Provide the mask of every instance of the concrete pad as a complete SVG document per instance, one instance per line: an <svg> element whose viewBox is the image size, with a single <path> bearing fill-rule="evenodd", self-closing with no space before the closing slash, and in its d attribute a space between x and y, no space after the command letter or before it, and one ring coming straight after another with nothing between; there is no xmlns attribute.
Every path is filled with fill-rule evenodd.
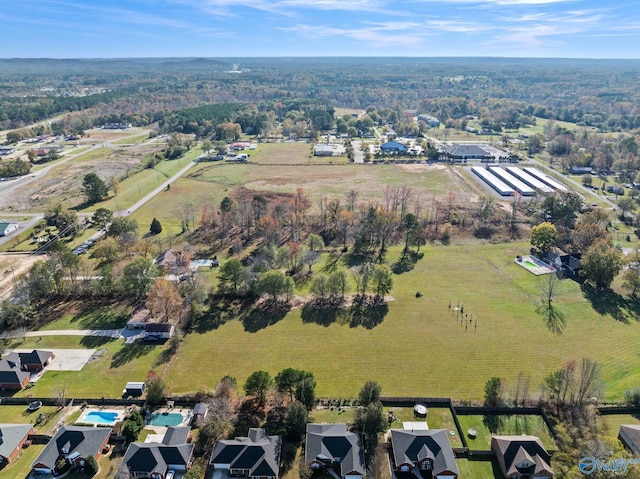
<svg viewBox="0 0 640 479"><path fill-rule="evenodd" d="M54 371L80 371L96 352L96 349L68 349L42 348L40 349L53 352L55 356L50 364L45 367L45 371L51 370ZM14 349L15 352L30 352L34 349Z"/></svg>

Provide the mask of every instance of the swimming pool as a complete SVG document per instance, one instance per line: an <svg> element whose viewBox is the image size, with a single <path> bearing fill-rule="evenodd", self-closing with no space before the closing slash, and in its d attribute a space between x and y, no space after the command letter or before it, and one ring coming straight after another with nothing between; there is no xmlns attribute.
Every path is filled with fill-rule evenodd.
<svg viewBox="0 0 640 479"><path fill-rule="evenodd" d="M153 426L175 426L179 425L183 422L184 418L183 414L177 413L155 413L148 419L147 424Z"/></svg>
<svg viewBox="0 0 640 479"><path fill-rule="evenodd" d="M91 409L84 412L75 423L94 425L99 425L112 426L123 417L123 413L115 410L99 410Z"/></svg>

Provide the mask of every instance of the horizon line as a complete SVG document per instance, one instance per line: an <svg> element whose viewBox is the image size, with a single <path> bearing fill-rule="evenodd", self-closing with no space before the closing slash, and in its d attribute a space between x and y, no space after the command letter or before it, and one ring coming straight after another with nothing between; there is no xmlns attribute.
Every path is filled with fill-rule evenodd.
<svg viewBox="0 0 640 479"><path fill-rule="evenodd" d="M531 60L576 60L605 61L622 60L639 61L640 57L580 57L560 56L556 57L534 56L510 56L488 55L479 56L469 55L414 56L385 55L377 56L351 55L310 55L306 56L300 55L282 55L260 56L237 55L221 56L142 56L120 57L48 57L44 56L34 57L0 57L0 61L21 60L121 60L170 59L188 59L192 60L197 59L211 60L228 59L347 59L351 58L358 59L508 59Z"/></svg>

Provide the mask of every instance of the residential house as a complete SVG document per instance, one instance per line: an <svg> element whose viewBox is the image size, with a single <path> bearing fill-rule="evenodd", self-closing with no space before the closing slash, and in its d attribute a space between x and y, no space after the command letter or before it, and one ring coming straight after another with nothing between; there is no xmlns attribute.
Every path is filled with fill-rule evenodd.
<svg viewBox="0 0 640 479"><path fill-rule="evenodd" d="M570 166L569 170L571 174L595 174L595 171L589 166Z"/></svg>
<svg viewBox="0 0 640 479"><path fill-rule="evenodd" d="M149 442L142 443L138 442L131 443L127 449L116 477L120 478L141 479L167 479L175 477L175 473L183 473L191 467L194 445L189 443L190 433L190 427L177 427L169 426L161 443Z"/></svg>
<svg viewBox="0 0 640 479"><path fill-rule="evenodd" d="M19 456L21 449L29 445L28 441L29 435L36 434L31 424L0 424L0 467L12 462Z"/></svg>
<svg viewBox="0 0 640 479"><path fill-rule="evenodd" d="M163 270L166 274L177 275L188 273L189 260L190 260L184 252L176 249L168 249L158 256L155 261L156 265Z"/></svg>
<svg viewBox="0 0 640 479"><path fill-rule="evenodd" d="M431 128L437 128L440 126L440 122L437 118L427 114L422 114L418 115L418 121L423 121Z"/></svg>
<svg viewBox="0 0 640 479"><path fill-rule="evenodd" d="M205 419L208 413L208 404L200 402L195 405L193 410L192 421L192 426L197 426L201 424Z"/></svg>
<svg viewBox="0 0 640 479"><path fill-rule="evenodd" d="M636 455L640 455L640 425L635 424L633 425L620 425L620 428L618 437L625 447L629 450Z"/></svg>
<svg viewBox="0 0 640 479"><path fill-rule="evenodd" d="M51 475L55 473L58 462L63 458L68 463L79 467L83 465L84 458L92 456L97 460L107 448L109 439L112 432L111 428L72 426L63 425L45 447L32 465L32 471L36 474L47 474Z"/></svg>
<svg viewBox="0 0 640 479"><path fill-rule="evenodd" d="M521 435L519 436L493 436L491 442L491 449L495 452L499 466L504 477L508 479L550 479L555 475L550 465L551 458L549 454L538 437L529 435Z"/></svg>
<svg viewBox="0 0 640 479"><path fill-rule="evenodd" d="M625 190L622 186L616 185L607 185L606 187L606 191L610 193L613 193L617 195L624 195Z"/></svg>
<svg viewBox="0 0 640 479"><path fill-rule="evenodd" d="M581 254L577 253L570 255L560 255L557 253L550 251L544 255L544 261L556 268L558 276L563 278L570 277L577 277L581 267Z"/></svg>
<svg viewBox="0 0 640 479"><path fill-rule="evenodd" d="M447 431L440 429L417 429L415 430L391 430L391 441L393 453L394 467L396 472L413 473L418 479L429 479L433 478L444 479L456 479L459 473L452 448L450 444Z"/></svg>
<svg viewBox="0 0 640 479"><path fill-rule="evenodd" d="M168 339L174 336L175 334L176 325L172 323L163 323L153 322L147 324L146 329L146 333L145 337L148 339Z"/></svg>
<svg viewBox="0 0 640 479"><path fill-rule="evenodd" d="M18 353L12 352L4 359L10 360L15 362L19 362L22 370L30 371L30 372L43 370L48 365L49 365L55 356L52 352L48 351L34 349L30 352L26 353L22 352Z"/></svg>
<svg viewBox="0 0 640 479"><path fill-rule="evenodd" d="M305 463L313 470L331 468L343 479L361 479L365 474L364 453L360 435L347 430L346 424L307 424L305 455Z"/></svg>
<svg viewBox="0 0 640 479"><path fill-rule="evenodd" d="M174 336L176 327L174 323L159 322L151 316L150 310L146 308L146 304L143 304L135 311L127 322L126 328L130 330L145 330L144 338L149 339L168 339Z"/></svg>
<svg viewBox="0 0 640 479"><path fill-rule="evenodd" d="M5 236L7 236L12 233L18 229L19 229L19 224L14 222L11 222L3 219L1 220L0 221L0 237Z"/></svg>
<svg viewBox="0 0 640 479"><path fill-rule="evenodd" d="M381 152L387 154L391 153L400 154L406 154L408 151L408 147L403 144L395 141L391 141L380 145Z"/></svg>
<svg viewBox="0 0 640 479"><path fill-rule="evenodd" d="M55 357L52 352L40 350L34 350L27 353L22 353L12 352L2 359L0 359L0 389L22 390L28 384L31 378L31 373L42 371L51 361Z"/></svg>
<svg viewBox="0 0 640 479"><path fill-rule="evenodd" d="M253 479L276 479L279 473L280 455L282 441L280 436L268 436L266 430L261 428L250 428L247 437L238 437L233 440L221 440L216 442L209 463L215 470L226 470L230 476L247 477Z"/></svg>
<svg viewBox="0 0 640 479"><path fill-rule="evenodd" d="M147 323L151 321L151 315L150 311L146 307L146 303L137 308L129 319L126 324L126 328L130 330L141 330L146 329Z"/></svg>

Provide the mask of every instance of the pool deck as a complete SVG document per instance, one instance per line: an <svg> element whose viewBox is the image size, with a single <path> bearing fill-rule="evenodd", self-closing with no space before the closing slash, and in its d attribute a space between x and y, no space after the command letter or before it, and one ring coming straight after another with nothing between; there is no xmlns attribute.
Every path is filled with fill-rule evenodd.
<svg viewBox="0 0 640 479"><path fill-rule="evenodd" d="M109 427L115 425L118 421L122 421L125 416L125 409L110 409L90 408L86 408L74 424L78 425L99 426L104 426ZM86 421L86 416L93 412L103 412L116 413L117 415L116 419L109 423L99 422L95 422L90 420Z"/></svg>
<svg viewBox="0 0 640 479"><path fill-rule="evenodd" d="M550 266L544 263L540 260L531 256L532 255L521 256L521 259L515 258L514 262L528 271L535 275L541 275L553 273L557 271ZM537 266L535 269L526 264L527 261L536 264Z"/></svg>
<svg viewBox="0 0 640 479"><path fill-rule="evenodd" d="M185 408L174 408L162 407L162 408L155 410L145 418L145 427L162 428L166 428L167 426L149 424L149 420L153 415L164 414L180 414L183 418L182 422L176 426L186 426L190 423L192 416L192 410Z"/></svg>

